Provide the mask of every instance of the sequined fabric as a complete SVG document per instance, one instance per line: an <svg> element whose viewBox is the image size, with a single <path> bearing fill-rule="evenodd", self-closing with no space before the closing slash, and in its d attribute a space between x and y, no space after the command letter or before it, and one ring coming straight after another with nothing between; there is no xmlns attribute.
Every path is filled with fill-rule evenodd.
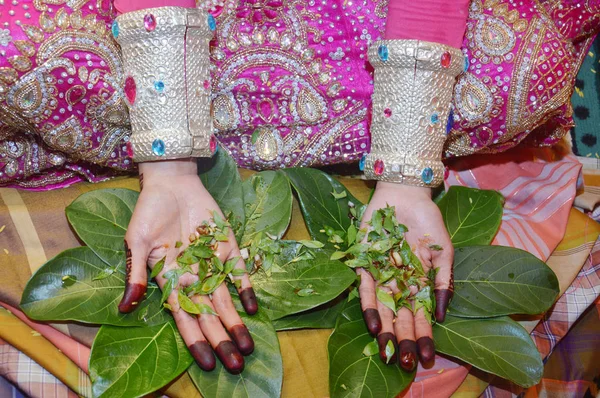
<svg viewBox="0 0 600 398"><path fill-rule="evenodd" d="M373 74L365 59L368 44L380 38L384 28L386 0L226 0L206 0L209 10L217 18L217 32L211 48L213 113L215 127L223 147L233 154L240 166L258 169L329 164L358 161L370 146L368 123ZM0 0L0 185L40 189L63 186L81 180L97 181L133 169L126 148L129 132L128 114L123 92L124 78L118 47L109 31L114 17L111 0ZM526 139L534 145L549 145L557 141L572 125L569 100L577 69L598 26L600 0L544 1L473 0L462 52L471 60L467 72L459 77L454 94L454 126L446 145L446 156L460 156L478 152L496 152L508 149Z"/></svg>

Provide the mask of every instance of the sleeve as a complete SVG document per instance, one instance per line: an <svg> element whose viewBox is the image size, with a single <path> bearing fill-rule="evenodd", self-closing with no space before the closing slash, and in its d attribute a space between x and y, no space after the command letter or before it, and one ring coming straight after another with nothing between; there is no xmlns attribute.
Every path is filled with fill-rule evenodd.
<svg viewBox="0 0 600 398"><path fill-rule="evenodd" d="M386 30L386 39L373 43L368 50L369 61L375 69L371 132L372 139L371 152L365 157L364 170L366 178L419 186L437 186L443 182L444 167L441 161L446 134L447 121L450 115L452 93L456 78L464 70L465 60L460 48L466 25L469 0L446 1L440 0L422 0L418 1L390 0Z"/></svg>

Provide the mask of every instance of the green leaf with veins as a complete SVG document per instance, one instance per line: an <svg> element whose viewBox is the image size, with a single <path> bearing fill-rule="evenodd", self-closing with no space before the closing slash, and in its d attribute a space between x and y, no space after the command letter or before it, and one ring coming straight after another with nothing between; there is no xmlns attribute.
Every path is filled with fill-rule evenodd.
<svg viewBox="0 0 600 398"><path fill-rule="evenodd" d="M232 227L236 237L239 242L243 232L246 219L245 218L242 183L235 160L224 150L220 150L211 158L198 158L198 164L199 176L204 186L216 202L221 210L226 216L229 214L229 221Z"/></svg>
<svg viewBox="0 0 600 398"><path fill-rule="evenodd" d="M449 307L450 313L455 316L476 318L515 314L540 314L548 310L554 303L559 293L559 284L556 275L546 264L533 255L520 249L498 246L477 246L455 249L454 276L454 295Z"/></svg>
<svg viewBox="0 0 600 398"><path fill-rule="evenodd" d="M485 371L509 380L523 387L528 387L538 384L542 376L543 366L541 356L530 336L522 326L508 317L503 317L484 319L467 319L454 317L447 314L444 323L437 323L433 325L433 335L436 351L457 358Z"/></svg>
<svg viewBox="0 0 600 398"><path fill-rule="evenodd" d="M244 196L244 206L246 217L246 223L244 231L240 241L240 247L248 247L256 235L261 233L270 235L277 238L281 238L287 229L291 219L292 203L291 189L288 181L284 174L280 171L266 171L255 174L242 184Z"/></svg>
<svg viewBox="0 0 600 398"><path fill-rule="evenodd" d="M253 398L267 398L280 397L283 378L283 364L277 335L269 319L259 306L259 312L252 316L248 316L242 308L237 297L233 295L233 301L243 322L247 327L255 343L255 351L250 355L245 357L245 369L241 374L233 375L226 371L219 360L215 369L210 372L202 371L196 364L192 365L188 371L195 385L204 397Z"/></svg>
<svg viewBox="0 0 600 398"><path fill-rule="evenodd" d="M350 211L349 201L354 204L359 220L366 207L357 199L339 182L322 171L309 168L290 168L282 170L289 179L297 195L305 222L312 239L325 243L329 247L333 248L333 244L328 242L330 237L322 230L328 225L334 231L347 231L352 222L349 217ZM332 196L331 192L346 192L346 197L337 199Z"/></svg>
<svg viewBox="0 0 600 398"><path fill-rule="evenodd" d="M277 331L300 329L330 329L334 327L337 317L344 307L346 300L346 295L342 294L336 298L326 303L307 311L294 314L275 320L272 322Z"/></svg>
<svg viewBox="0 0 600 398"><path fill-rule="evenodd" d="M490 245L500 226L503 212L504 199L501 194L495 191L483 190L457 186L452 186L438 203L445 224L455 248L478 245Z"/></svg>
<svg viewBox="0 0 600 398"><path fill-rule="evenodd" d="M66 215L72 227L81 240L107 264L113 268L125 263L124 237L134 208L139 196L138 192L126 189L104 189L83 193L66 208Z"/></svg>
<svg viewBox="0 0 600 398"><path fill-rule="evenodd" d="M167 384L187 369L193 360L177 329L174 320L166 323L149 327L129 328L102 325L95 338L91 350L89 366L93 397L122 397L127 398L142 397L159 389Z"/></svg>
<svg viewBox="0 0 600 398"><path fill-rule="evenodd" d="M123 267L118 268L115 272L101 279L94 279L107 265L88 247L79 247L64 251L40 267L26 284L21 300L20 307L31 319L42 321L75 321L94 324L108 324L122 326L138 326L166 323L171 316L163 310L160 300L160 289L153 283L149 283L146 296L132 313L123 314L118 311L118 304L122 298L125 285L125 276ZM63 280L64 275L69 275L70 284L66 284Z"/></svg>
<svg viewBox="0 0 600 398"><path fill-rule="evenodd" d="M329 259L330 253L318 250L313 251L314 259L301 259L299 250L300 245L294 242L283 242L286 247L276 260L278 266L272 269L270 276L263 272L257 272L250 277L254 289L260 306L272 319L277 319L314 308L327 302L338 296L353 283L356 277L355 273L339 261L333 261ZM302 298L296 293L304 289L311 284L311 289L320 294L309 294Z"/></svg>
<svg viewBox="0 0 600 398"><path fill-rule="evenodd" d="M391 398L395 397L407 387L413 379L415 374L403 371L397 364L385 364L377 355L365 356L363 352L366 346L373 341L373 337L369 334L364 322L359 300L353 298L347 305L338 318L336 326L328 341L329 367L329 386L331 398L348 397L372 397Z"/></svg>

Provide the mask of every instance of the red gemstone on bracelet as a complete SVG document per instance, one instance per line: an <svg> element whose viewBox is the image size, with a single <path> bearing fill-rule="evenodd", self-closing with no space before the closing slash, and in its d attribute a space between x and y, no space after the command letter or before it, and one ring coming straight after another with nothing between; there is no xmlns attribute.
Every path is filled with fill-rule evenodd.
<svg viewBox="0 0 600 398"><path fill-rule="evenodd" d="M379 176L383 174L384 170L384 165L383 161L378 159L378 160L375 161L374 166L374 171L375 175Z"/></svg>
<svg viewBox="0 0 600 398"><path fill-rule="evenodd" d="M392 113L391 109L390 108L386 108L385 110L384 108L384 116L388 118L391 117Z"/></svg>
<svg viewBox="0 0 600 398"><path fill-rule="evenodd" d="M452 59L452 57L450 53L448 52L446 52L442 55L441 60L441 66L445 68L446 68L450 67Z"/></svg>
<svg viewBox="0 0 600 398"><path fill-rule="evenodd" d="M134 79L132 76L128 76L125 80L125 84L124 88L125 94L130 104L133 105L135 101L136 97L136 84Z"/></svg>
<svg viewBox="0 0 600 398"><path fill-rule="evenodd" d="M203 85L204 85L204 89L208 91L210 91L211 87L211 85L209 81L210 80L204 80Z"/></svg>
<svg viewBox="0 0 600 398"><path fill-rule="evenodd" d="M133 158L134 156L133 148L131 143L129 140L126 144L126 149L127 155L129 158Z"/></svg>
<svg viewBox="0 0 600 398"><path fill-rule="evenodd" d="M214 154L217 148L217 144L218 145L216 137L213 134L210 139L210 152Z"/></svg>
<svg viewBox="0 0 600 398"><path fill-rule="evenodd" d="M156 21L155 17L151 14L146 14L144 17L144 24L146 31L151 32L155 30L157 24Z"/></svg>

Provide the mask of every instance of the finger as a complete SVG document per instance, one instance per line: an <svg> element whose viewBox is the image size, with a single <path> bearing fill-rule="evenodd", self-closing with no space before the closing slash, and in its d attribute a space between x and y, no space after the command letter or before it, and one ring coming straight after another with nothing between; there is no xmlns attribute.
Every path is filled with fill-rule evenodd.
<svg viewBox="0 0 600 398"><path fill-rule="evenodd" d="M382 361L387 364L395 364L397 360L397 345L394 333L394 327L393 322L394 318L394 314L392 310L384 305L378 300L377 303L378 309L381 319L382 327L380 332L377 337L377 340L379 348L379 354ZM386 354L386 348L389 341L393 343L394 351L389 359Z"/></svg>
<svg viewBox="0 0 600 398"><path fill-rule="evenodd" d="M413 314L411 310L405 307L403 307L397 311L396 321L394 322L395 334L398 340L399 358L400 366L405 370L411 372L416 368L417 362L417 347L415 342L415 338Z"/></svg>
<svg viewBox="0 0 600 398"><path fill-rule="evenodd" d="M436 302L435 318L439 322L444 322L448 306L453 295L454 286L453 275L454 250L451 244L448 244L444 246L442 251L433 258L434 265L438 270L435 281L435 287L434 291Z"/></svg>
<svg viewBox="0 0 600 398"><path fill-rule="evenodd" d="M133 240L130 248L126 238L124 242L126 257L126 282L125 291L122 299L118 306L118 310L122 313L128 313L134 310L144 297L147 286L147 278L146 263L149 252L148 248L144 245Z"/></svg>
<svg viewBox="0 0 600 398"><path fill-rule="evenodd" d="M214 369L216 365L216 360L212 349L205 338L195 317L180 309L177 297L177 290L174 290L168 298L168 302L172 309L172 314L179 331L189 350L199 367L203 370L210 371Z"/></svg>
<svg viewBox="0 0 600 398"><path fill-rule="evenodd" d="M258 310L258 305L255 293L251 285L248 273L241 276L234 276L233 280L240 280L241 284L238 290L240 300L247 314L254 315ZM237 269L247 270L245 262L242 258L239 249L237 247L231 253L230 258L240 257L235 267ZM231 235L234 243L235 242L235 238L231 232Z"/></svg>
<svg viewBox="0 0 600 398"><path fill-rule="evenodd" d="M222 322L223 323L236 344L238 348L243 355L248 355L254 351L254 342L247 328L243 323L233 304L230 294L225 284L221 284L214 292L212 296L212 302Z"/></svg>
<svg viewBox="0 0 600 398"><path fill-rule="evenodd" d="M369 272L360 268L356 272L361 276L361 281L359 287L359 295L364 319L370 334L374 336L378 335L382 328L381 320L377 308L376 292L375 291L376 285L374 280Z"/></svg>
<svg viewBox="0 0 600 398"><path fill-rule="evenodd" d="M197 318L202 332L206 337L210 343L218 357L228 371L233 374L237 374L241 373L244 367L244 360L242 355L236 346L231 340L217 316L210 314L202 314ZM191 298L196 303L202 303L207 305L214 310L214 307L207 296L200 296L196 295Z"/></svg>
<svg viewBox="0 0 600 398"><path fill-rule="evenodd" d="M428 364L433 361L435 354L434 344L432 338L432 328L425 315L424 308L420 308L414 316L416 339L419 357L423 364Z"/></svg>

